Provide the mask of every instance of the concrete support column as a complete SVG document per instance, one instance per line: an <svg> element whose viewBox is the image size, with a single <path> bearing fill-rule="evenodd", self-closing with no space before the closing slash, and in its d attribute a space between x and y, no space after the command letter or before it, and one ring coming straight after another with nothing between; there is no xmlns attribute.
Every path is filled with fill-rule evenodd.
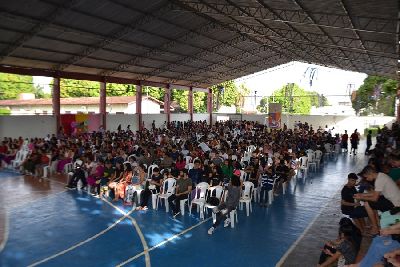
<svg viewBox="0 0 400 267"><path fill-rule="evenodd" d="M171 123L170 122L170 106L171 92L170 85L167 85L167 88L165 88L164 105L164 113L166 114L167 124Z"/></svg>
<svg viewBox="0 0 400 267"><path fill-rule="evenodd" d="M53 81L52 96L52 103L53 113L55 117L56 121L56 135L57 133L58 135L61 124L60 109L60 79L59 77L55 77Z"/></svg>
<svg viewBox="0 0 400 267"><path fill-rule="evenodd" d="M193 121L193 87L191 87L189 88L188 101L188 109L190 116L190 120Z"/></svg>
<svg viewBox="0 0 400 267"><path fill-rule="evenodd" d="M101 114L101 118L103 129L106 130L106 113L107 115L106 108L106 104L107 106L106 99L106 82L100 82L100 102L99 113Z"/></svg>
<svg viewBox="0 0 400 267"><path fill-rule="evenodd" d="M211 127L213 123L212 120L213 107L212 90L211 88L208 89L207 104L207 112L209 113L209 117L210 125Z"/></svg>
<svg viewBox="0 0 400 267"><path fill-rule="evenodd" d="M136 85L136 113L138 117L138 129L141 130L143 129L142 109L142 86L140 85Z"/></svg>

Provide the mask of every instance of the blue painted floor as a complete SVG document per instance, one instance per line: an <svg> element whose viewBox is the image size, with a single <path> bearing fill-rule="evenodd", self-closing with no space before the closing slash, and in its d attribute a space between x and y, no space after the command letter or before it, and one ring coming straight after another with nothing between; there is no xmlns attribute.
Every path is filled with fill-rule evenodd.
<svg viewBox="0 0 400 267"><path fill-rule="evenodd" d="M9 210L9 227L8 240L4 249L0 254L0 266L28 266L36 263L40 266L113 266L129 261L124 266L146 266L142 243L132 221L136 221L150 250L149 258L151 266L186 266L274 266L318 214L323 207L341 187L346 180L348 172L357 170L351 169L360 161L366 161L361 155L356 158L341 155L337 161L330 161L318 173L312 173L304 180L300 178L292 181L286 193L275 198L271 206L266 208L253 204L253 211L248 218L244 210L239 212L239 222L234 229L218 228L211 237L206 233L211 224L210 220L201 223L196 213L179 217L174 219L166 213L164 207L156 211L133 211L130 218L121 218L123 214L109 204L78 191L68 191L48 196ZM159 246L162 241L177 235L179 236ZM128 212L129 208L116 204L120 208ZM13 177L17 183L21 177ZM194 227L182 235L182 231ZM7 176L0 172L0 178Z"/></svg>

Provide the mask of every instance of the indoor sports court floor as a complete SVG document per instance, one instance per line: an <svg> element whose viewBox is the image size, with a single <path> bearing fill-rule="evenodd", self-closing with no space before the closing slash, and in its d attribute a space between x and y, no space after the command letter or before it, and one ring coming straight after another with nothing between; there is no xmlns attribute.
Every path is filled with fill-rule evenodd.
<svg viewBox="0 0 400 267"><path fill-rule="evenodd" d="M349 172L361 170L367 160L362 154L355 157L340 155L337 160L330 160L318 173L312 173L305 179L293 179L285 195L281 193L267 209L253 204L253 211L248 218L244 209L238 212L238 222L233 229L218 228L211 237L206 233L212 222L207 216L205 220L200 220L196 212L173 219L162 206L159 210L133 211L119 203L113 203L95 198L81 191L64 191L64 177L53 177L49 179L36 179L32 177L25 177L6 170L0 171L1 188L0 193L0 266L135 266L172 266L176 267L185 266L274 266L283 262L295 243L343 185Z"/></svg>

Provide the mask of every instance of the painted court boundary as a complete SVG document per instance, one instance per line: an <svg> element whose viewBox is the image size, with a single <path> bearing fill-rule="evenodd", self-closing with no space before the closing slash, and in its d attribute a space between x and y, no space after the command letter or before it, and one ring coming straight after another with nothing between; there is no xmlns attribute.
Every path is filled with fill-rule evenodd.
<svg viewBox="0 0 400 267"><path fill-rule="evenodd" d="M281 267L287 258L290 254L304 237L308 232L322 213L330 203L328 200L325 205L322 207L318 213L303 232L291 246L282 257L275 266L277 267ZM332 197L331 199L333 199L336 194L342 190L338 190Z"/></svg>
<svg viewBox="0 0 400 267"><path fill-rule="evenodd" d="M182 235L183 235L195 228L210 220L213 217L210 217L196 224L169 238L152 247L148 249L148 253L149 252L167 243L168 243ZM123 266L129 263L139 257L146 253L145 252L144 250L143 252L139 253L123 262L117 265L119 267L119 266Z"/></svg>

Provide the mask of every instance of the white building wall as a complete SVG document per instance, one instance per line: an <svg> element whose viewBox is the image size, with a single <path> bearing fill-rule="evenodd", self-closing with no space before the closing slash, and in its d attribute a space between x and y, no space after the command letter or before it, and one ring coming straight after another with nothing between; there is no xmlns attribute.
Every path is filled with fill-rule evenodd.
<svg viewBox="0 0 400 267"><path fill-rule="evenodd" d="M167 114L143 114L142 117L145 127L149 129L151 126L154 119L155 122L155 127L159 128L163 126L166 123L167 119Z"/></svg>
<svg viewBox="0 0 400 267"><path fill-rule="evenodd" d="M134 132L138 130L138 115L134 114L107 114L106 119L106 124L107 130L114 131L116 131L119 125L121 124L121 128L124 130L126 129L128 125L130 125L130 129Z"/></svg>
<svg viewBox="0 0 400 267"><path fill-rule="evenodd" d="M172 121L180 121L182 122L190 120L190 114L186 113L172 113L170 119Z"/></svg>
<svg viewBox="0 0 400 267"><path fill-rule="evenodd" d="M201 113L197 114L195 114L197 113L193 114L193 120L196 121L205 121L203 120L207 121L208 125L210 121L209 121L210 119L210 115L206 113L207 114L199 114Z"/></svg>
<svg viewBox="0 0 400 267"><path fill-rule="evenodd" d="M15 138L21 136L24 138L40 137L44 137L48 134L56 134L56 120L54 116L49 115L27 115L25 116L0 116L0 138L9 137Z"/></svg>

